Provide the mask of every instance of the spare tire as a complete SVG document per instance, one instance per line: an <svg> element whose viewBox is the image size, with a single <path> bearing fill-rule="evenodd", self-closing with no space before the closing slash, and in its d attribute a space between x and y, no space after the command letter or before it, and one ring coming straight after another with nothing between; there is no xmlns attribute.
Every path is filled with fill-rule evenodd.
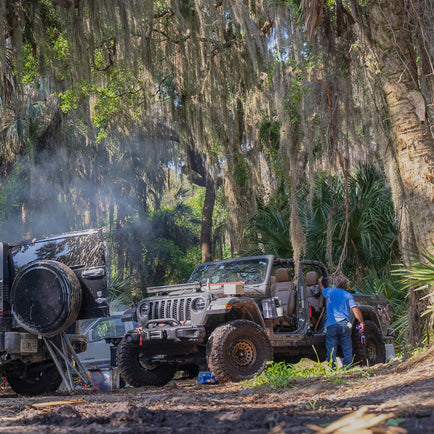
<svg viewBox="0 0 434 434"><path fill-rule="evenodd" d="M69 267L62 263L54 261L47 260L33 262L21 269L13 282L11 293L11 306L12 312L20 326L29 332L48 337L53 336L67 329L76 320L81 304L81 286L77 277Z"/></svg>

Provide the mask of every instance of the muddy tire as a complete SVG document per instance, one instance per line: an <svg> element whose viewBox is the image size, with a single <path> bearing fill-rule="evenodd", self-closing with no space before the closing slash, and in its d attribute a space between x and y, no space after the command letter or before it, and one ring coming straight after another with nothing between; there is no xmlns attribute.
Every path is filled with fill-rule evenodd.
<svg viewBox="0 0 434 434"><path fill-rule="evenodd" d="M34 364L29 366L19 374L6 374L8 382L13 391L20 395L34 396L46 393L55 392L59 387L63 379L54 364L47 365L45 362L44 364Z"/></svg>
<svg viewBox="0 0 434 434"><path fill-rule="evenodd" d="M219 327L213 331L208 341L207 348L207 356L208 368L220 382L225 382L230 381L237 382L249 379L265 370L267 361L271 360L273 354L271 345L265 331L255 323L245 320L235 320Z"/></svg>
<svg viewBox="0 0 434 434"><path fill-rule="evenodd" d="M50 337L60 333L70 327L77 318L81 306L82 292L80 283L75 273L63 263L48 260L33 262L27 265L19 271L13 283L11 293L11 305L13 314L18 323L27 331L34 334Z"/></svg>
<svg viewBox="0 0 434 434"><path fill-rule="evenodd" d="M365 339L365 343L361 344L360 334L354 326L352 335L353 351L355 362L359 362L360 364L372 366L378 363L385 363L386 359L386 355L385 344L381 333L376 324L370 320L366 320L364 333Z"/></svg>
<svg viewBox="0 0 434 434"><path fill-rule="evenodd" d="M166 384L171 380L178 369L177 365L173 365L164 363L149 365L146 361L146 356L139 344L135 343L127 342L125 336L118 345L117 354L117 363L121 377L130 385L134 387L149 386L161 386Z"/></svg>

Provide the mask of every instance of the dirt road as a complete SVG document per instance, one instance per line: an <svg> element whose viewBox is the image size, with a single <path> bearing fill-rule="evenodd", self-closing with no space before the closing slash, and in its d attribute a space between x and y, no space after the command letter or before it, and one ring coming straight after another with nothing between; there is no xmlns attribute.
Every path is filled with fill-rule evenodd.
<svg viewBox="0 0 434 434"><path fill-rule="evenodd" d="M325 426L347 415L354 419L354 412L361 408L366 411L365 418L384 415L389 424L388 431L379 431L379 427L364 432L383 432L434 433L434 350L423 355L400 364L378 366L374 369L350 374L337 382L324 379L296 380L290 388L277 390L269 389L241 389L238 384L201 385L195 380L174 380L164 387L156 388L129 388L108 392L81 390L72 395L64 393L34 398L17 396L9 389L0 391L0 432L15 433L179 433L197 434L206 433L315 433L311 425ZM357 432L345 427L343 432ZM330 424L327 432L337 432L330 429Z"/></svg>

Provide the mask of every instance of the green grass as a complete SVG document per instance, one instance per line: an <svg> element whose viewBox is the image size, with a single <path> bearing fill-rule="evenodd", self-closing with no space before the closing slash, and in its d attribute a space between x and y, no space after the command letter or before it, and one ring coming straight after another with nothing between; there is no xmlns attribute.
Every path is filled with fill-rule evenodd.
<svg viewBox="0 0 434 434"><path fill-rule="evenodd" d="M262 373L249 380L240 383L241 388L245 388L269 387L275 389L290 387L297 383L297 380L319 378L339 384L345 383L348 378L349 370L345 368L332 369L331 364L327 362L311 362L305 363L291 364L283 362L268 362L268 368ZM362 372L360 368L352 368L351 373ZM370 375L365 370L362 375Z"/></svg>

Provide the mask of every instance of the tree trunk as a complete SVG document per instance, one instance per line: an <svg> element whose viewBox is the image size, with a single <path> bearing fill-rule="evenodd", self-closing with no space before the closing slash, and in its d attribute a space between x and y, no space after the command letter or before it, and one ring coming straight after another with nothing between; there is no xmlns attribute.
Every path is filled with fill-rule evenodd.
<svg viewBox="0 0 434 434"><path fill-rule="evenodd" d="M212 261L214 259L213 242L213 212L215 204L216 195L216 191L218 184L213 178L210 172L211 166L211 162L210 157L200 153L195 148L193 142L186 142L187 164L185 168L191 182L201 187L205 187L205 197L202 211L201 230L200 238L202 262Z"/></svg>
<svg viewBox="0 0 434 434"><path fill-rule="evenodd" d="M414 49L403 0L377 0L368 2L366 10L370 27L364 27L360 19L361 28L369 42L372 52L377 63L376 67L381 73L380 77L387 104L389 119L392 131L392 137L388 146L386 158L394 203L399 219L400 240L405 262L411 262L411 254L421 253L424 248L432 252L434 237L434 144L427 120L424 98L421 93L417 73ZM411 291L409 299L409 341L414 345L421 339L420 315L429 300L420 300L424 293ZM357 2L353 1L353 11L359 18L363 15L357 13Z"/></svg>
<svg viewBox="0 0 434 434"><path fill-rule="evenodd" d="M124 278L125 269L126 265L126 257L125 234L125 220L126 214L123 206L118 206L117 212L116 227L116 238L117 242L116 247L117 266L119 279L121 282Z"/></svg>
<svg viewBox="0 0 434 434"><path fill-rule="evenodd" d="M421 92L424 96L429 126L431 133L434 139L434 67L433 63L434 55L434 10L432 4L432 0L407 0L408 4L408 12L411 24L416 30L417 43L418 47L418 52L420 56L420 84Z"/></svg>
<svg viewBox="0 0 434 434"><path fill-rule="evenodd" d="M202 262L207 262L213 260L212 241L212 231L213 221L212 219L216 195L215 188L215 183L211 176L208 173L206 176L206 186L204 202L202 213L201 232L201 242Z"/></svg>

